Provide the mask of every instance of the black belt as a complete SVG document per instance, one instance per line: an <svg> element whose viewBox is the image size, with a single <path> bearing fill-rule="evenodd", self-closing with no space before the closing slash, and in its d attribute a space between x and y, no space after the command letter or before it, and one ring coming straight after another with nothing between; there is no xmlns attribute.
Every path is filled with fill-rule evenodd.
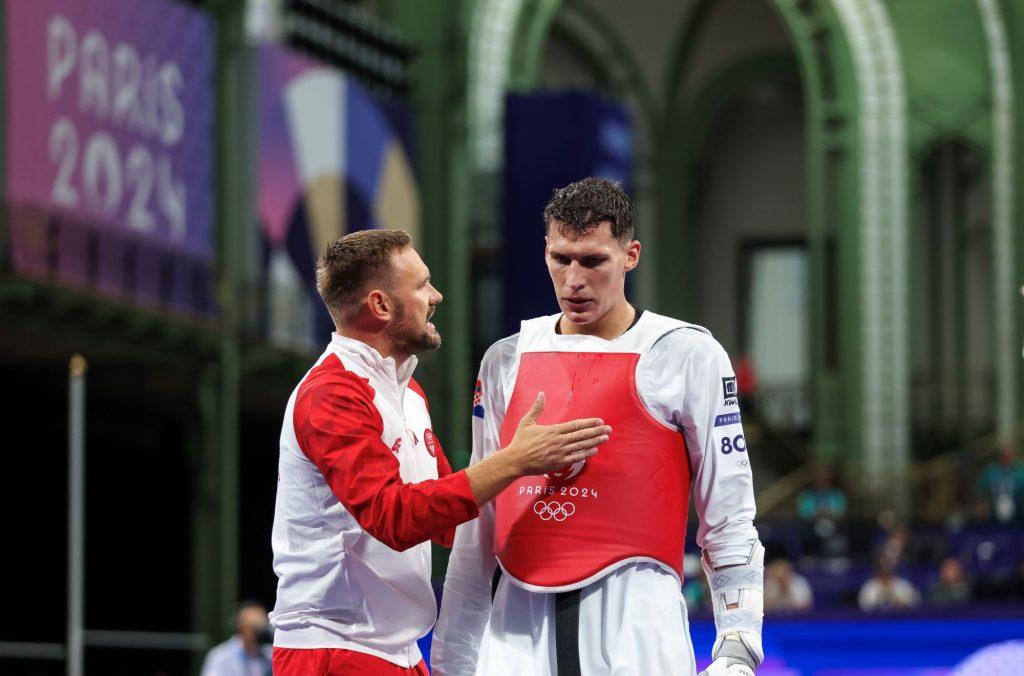
<svg viewBox="0 0 1024 676"><path fill-rule="evenodd" d="M555 632L557 676L581 676L581 670L579 644L579 614L581 590L580 589L555 594ZM498 566L492 579L491 592L492 602L503 572Z"/></svg>
<svg viewBox="0 0 1024 676"><path fill-rule="evenodd" d="M555 593L555 632L557 672L558 676L581 676L580 652L579 647L579 614L581 589L571 591Z"/></svg>

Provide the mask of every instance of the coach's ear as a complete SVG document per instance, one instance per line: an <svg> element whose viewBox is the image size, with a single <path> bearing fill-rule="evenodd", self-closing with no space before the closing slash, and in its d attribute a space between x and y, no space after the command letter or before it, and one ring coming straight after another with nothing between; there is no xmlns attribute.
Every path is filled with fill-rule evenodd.
<svg viewBox="0 0 1024 676"><path fill-rule="evenodd" d="M394 318L395 306L394 302L386 292L380 289L376 289L369 292L366 299L367 308L372 318L382 322L386 322L390 321Z"/></svg>

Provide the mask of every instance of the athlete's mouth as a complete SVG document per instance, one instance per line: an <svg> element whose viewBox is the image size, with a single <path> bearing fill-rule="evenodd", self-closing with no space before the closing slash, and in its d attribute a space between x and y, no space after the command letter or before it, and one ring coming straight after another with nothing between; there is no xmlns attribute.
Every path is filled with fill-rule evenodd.
<svg viewBox="0 0 1024 676"><path fill-rule="evenodd" d="M567 297L563 299L568 304L569 308L575 311L580 311L586 308L592 301L592 299L581 297Z"/></svg>

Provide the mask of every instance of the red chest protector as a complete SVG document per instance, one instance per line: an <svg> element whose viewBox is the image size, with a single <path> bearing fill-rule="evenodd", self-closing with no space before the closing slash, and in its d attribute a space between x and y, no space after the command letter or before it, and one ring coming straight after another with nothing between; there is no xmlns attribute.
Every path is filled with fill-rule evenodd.
<svg viewBox="0 0 1024 676"><path fill-rule="evenodd" d="M655 419L644 406L636 390L635 372L640 353L539 351L521 353L517 378L501 430L501 447L510 443L519 421L542 390L547 402L539 423L550 424L578 418L600 417L614 429L609 442L601 446L597 455L556 473L518 479L496 499L495 553L503 570L520 586L537 591L558 591L582 587L630 561L655 561L682 579L682 562L691 475L683 435Z"/></svg>

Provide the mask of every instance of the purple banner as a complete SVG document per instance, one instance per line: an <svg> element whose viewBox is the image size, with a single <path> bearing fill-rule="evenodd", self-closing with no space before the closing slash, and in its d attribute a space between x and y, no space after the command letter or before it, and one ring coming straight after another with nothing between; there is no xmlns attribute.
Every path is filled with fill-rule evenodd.
<svg viewBox="0 0 1024 676"><path fill-rule="evenodd" d="M169 257L168 267L180 266L182 253L196 265L213 259L213 116L214 32L211 20L201 12L168 0L9 0L5 3L7 51L7 201L13 208L90 224L100 243L112 238L117 244L103 246L98 260L124 261L118 248L137 246L153 255ZM101 287L125 288L125 279L103 280L104 272L113 269L102 265L98 281ZM111 273L139 281L138 265L132 271ZM20 244L32 246L31 236ZM143 257L128 253L131 261ZM173 278L165 286L179 283Z"/></svg>

